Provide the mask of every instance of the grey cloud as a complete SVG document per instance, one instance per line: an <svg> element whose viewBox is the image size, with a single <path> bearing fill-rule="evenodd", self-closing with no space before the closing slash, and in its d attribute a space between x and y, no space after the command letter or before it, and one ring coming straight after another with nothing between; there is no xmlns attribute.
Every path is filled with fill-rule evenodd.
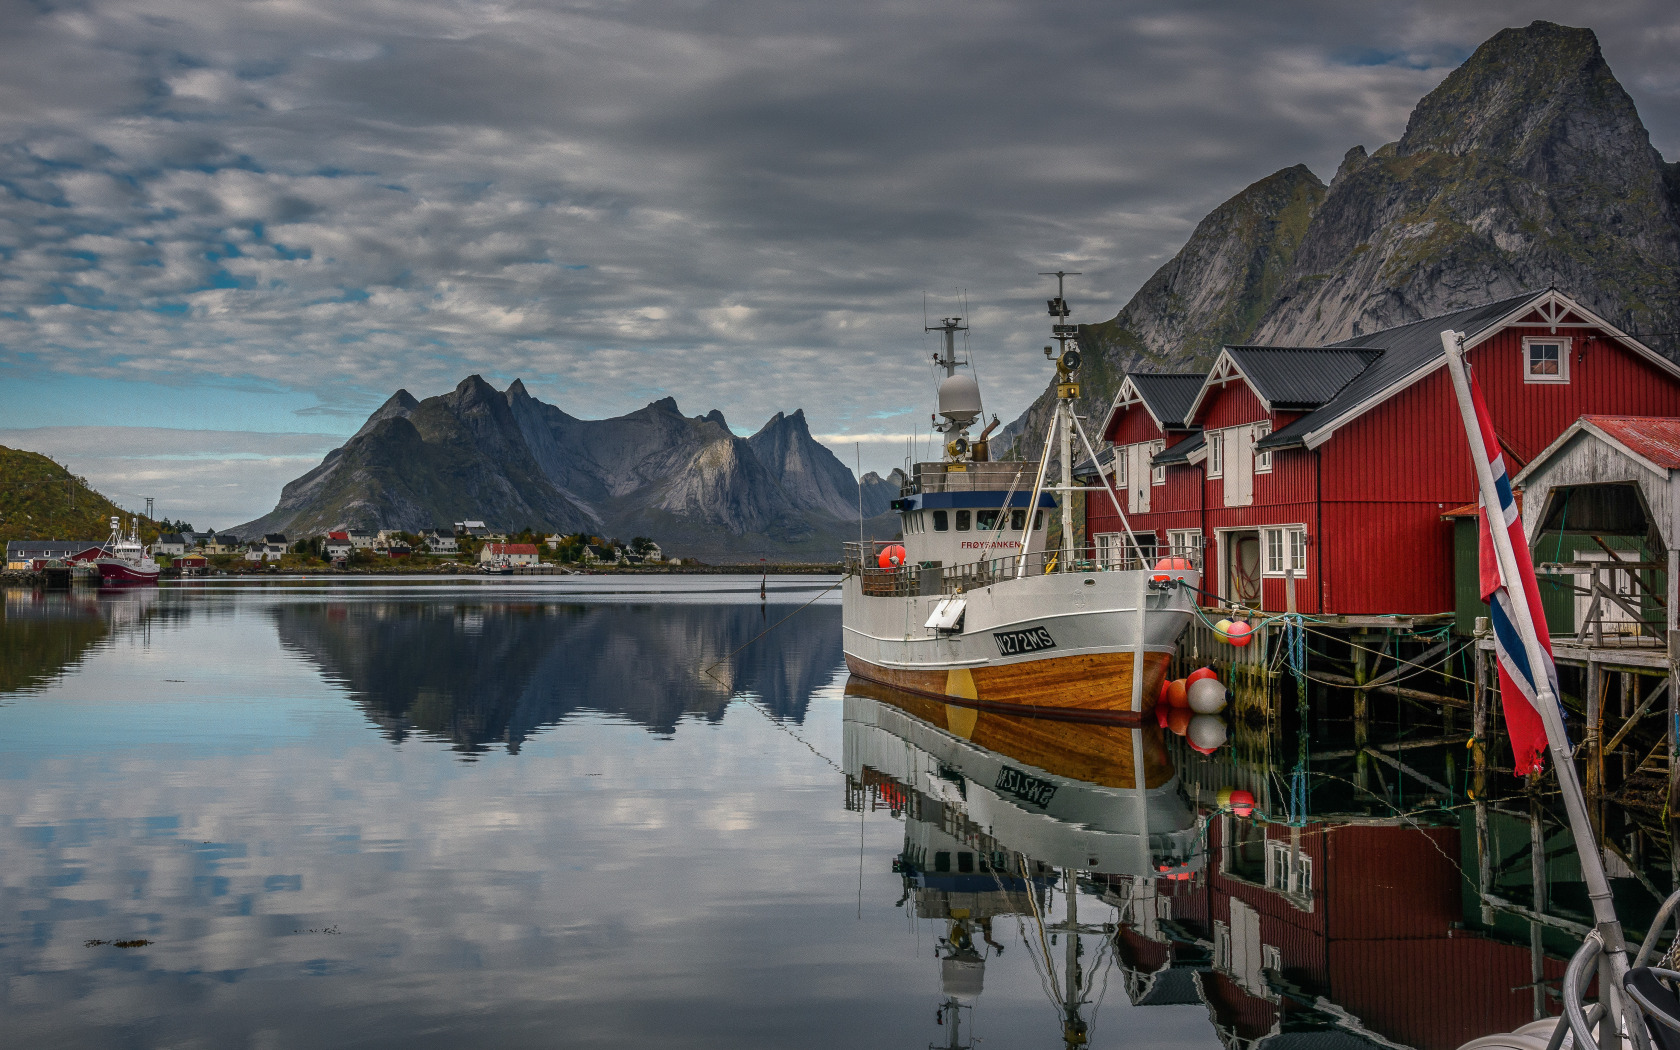
<svg viewBox="0 0 1680 1050"><path fill-rule="evenodd" d="M1579 20L1566 3L1339 5L1018 3L801 5L763 3L487 4L367 1L228 6L197 0L87 1L68 7L0 6L0 182L0 369L182 378L236 375L313 391L447 388L468 371L528 380L534 392L584 415L620 413L662 393L748 421L797 403L823 431L867 430L881 390L922 391L920 293L968 290L977 318L973 336L997 411L1009 417L1042 385L1037 271L1061 265L1086 272L1072 292L1080 320L1108 316L1175 249L1210 206L1277 168L1304 161L1327 178L1345 148L1397 138L1411 105L1488 34L1539 17ZM1680 153L1680 85L1668 58L1680 16L1655 2L1595 7L1592 22L1662 149Z"/></svg>

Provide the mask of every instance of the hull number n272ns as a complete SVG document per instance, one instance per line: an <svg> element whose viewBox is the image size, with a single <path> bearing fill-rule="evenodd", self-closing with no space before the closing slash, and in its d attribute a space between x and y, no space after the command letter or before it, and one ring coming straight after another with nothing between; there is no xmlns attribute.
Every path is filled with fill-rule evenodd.
<svg viewBox="0 0 1680 1050"><path fill-rule="evenodd" d="M1057 790L1057 785L1006 765L1001 767L995 786L997 790L1040 808L1047 807Z"/></svg>
<svg viewBox="0 0 1680 1050"><path fill-rule="evenodd" d="M1001 656L1009 656L1027 654L1055 648L1056 644L1044 626L1039 626L1019 630L999 632L994 632L993 636Z"/></svg>

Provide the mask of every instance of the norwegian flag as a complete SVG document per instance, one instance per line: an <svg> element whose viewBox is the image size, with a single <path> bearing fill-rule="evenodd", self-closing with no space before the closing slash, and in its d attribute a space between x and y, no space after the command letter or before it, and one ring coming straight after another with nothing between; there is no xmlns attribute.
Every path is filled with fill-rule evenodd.
<svg viewBox="0 0 1680 1050"><path fill-rule="evenodd" d="M1513 582L1502 578L1492 541L1489 509L1483 504L1480 517L1480 593L1490 608L1505 720L1515 756L1514 771L1521 776L1540 769L1548 738L1538 707L1539 694L1508 591ZM1539 591L1514 495L1501 450L1479 385L1472 373L1469 379L1474 410L1500 503L1493 517L1509 535L1520 579L1514 582L1524 590L1530 614L1542 608ZM1555 703L1560 694L1545 617L1535 619L1529 624L1545 655L1539 673L1544 675Z"/></svg>

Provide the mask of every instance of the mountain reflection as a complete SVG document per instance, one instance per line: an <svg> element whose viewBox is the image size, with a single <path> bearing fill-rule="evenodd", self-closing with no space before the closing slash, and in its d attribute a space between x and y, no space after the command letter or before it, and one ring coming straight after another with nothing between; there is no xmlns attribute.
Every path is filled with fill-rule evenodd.
<svg viewBox="0 0 1680 1050"><path fill-rule="evenodd" d="M463 754L477 754L499 744L515 754L528 736L581 710L620 715L657 733L670 734L685 715L718 720L734 695L751 694L776 718L803 721L811 692L831 679L842 662L838 607L809 607L762 642L747 644L784 614L752 605L638 605L543 602L348 601L283 605L272 610L282 646L305 655L347 690L394 743L415 732L448 741Z"/></svg>

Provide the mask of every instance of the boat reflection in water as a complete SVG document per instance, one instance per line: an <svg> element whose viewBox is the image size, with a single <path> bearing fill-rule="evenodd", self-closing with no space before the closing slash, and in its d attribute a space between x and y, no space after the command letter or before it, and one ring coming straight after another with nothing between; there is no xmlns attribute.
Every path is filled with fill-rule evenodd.
<svg viewBox="0 0 1680 1050"><path fill-rule="evenodd" d="M1013 916L1023 921L1024 949L1036 955L1060 1010L1065 1045L1082 1046L1087 1040L1086 1008L1097 976L1110 956L1114 925L1079 922L1077 889L1103 889L1110 879L1189 874L1200 867L1198 818L1172 767L1159 728L1087 724L976 711L852 678L845 689L844 752L849 808L887 809L904 823L904 844L893 864L916 917L945 924L939 951L943 1000L937 1014L949 1047L963 1046L963 1014L983 991L986 960L1005 948L994 935L994 919ZM1062 890L1061 914L1053 918L1055 889Z"/></svg>

